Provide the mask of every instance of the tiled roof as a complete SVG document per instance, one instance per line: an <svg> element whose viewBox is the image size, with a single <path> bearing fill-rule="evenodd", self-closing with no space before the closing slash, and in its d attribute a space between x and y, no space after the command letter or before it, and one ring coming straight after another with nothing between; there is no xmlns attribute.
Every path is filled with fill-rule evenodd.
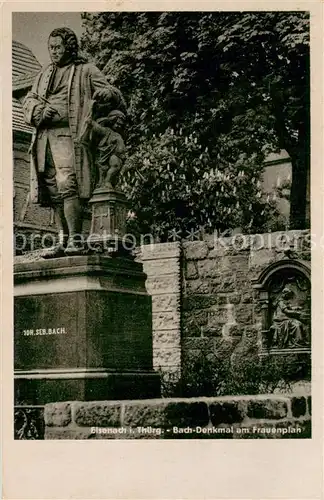
<svg viewBox="0 0 324 500"><path fill-rule="evenodd" d="M13 92L20 90L27 89L31 88L37 73L32 73L34 74L21 75L13 79L13 83L12 86Z"/></svg>
<svg viewBox="0 0 324 500"><path fill-rule="evenodd" d="M18 90L25 90L24 94L28 92L26 91L31 87L36 75L42 67L30 49L21 43L13 40L12 45L12 65L13 93ZM13 97L12 106L12 125L14 131L21 131L31 133L33 128L25 123L21 102L17 98Z"/></svg>
<svg viewBox="0 0 324 500"><path fill-rule="evenodd" d="M18 99L14 98L13 97L12 104L12 126L14 131L21 131L29 133L32 133L33 129L33 128L25 123L24 117L22 109L22 106Z"/></svg>
<svg viewBox="0 0 324 500"><path fill-rule="evenodd" d="M41 68L40 64L35 57L30 49L21 43L13 40L12 45L12 72L13 82L18 77L30 75L35 75Z"/></svg>

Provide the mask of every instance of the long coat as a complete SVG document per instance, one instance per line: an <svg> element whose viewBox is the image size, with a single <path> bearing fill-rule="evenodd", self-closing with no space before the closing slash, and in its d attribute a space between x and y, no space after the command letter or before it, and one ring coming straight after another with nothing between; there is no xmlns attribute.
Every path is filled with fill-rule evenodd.
<svg viewBox="0 0 324 500"><path fill-rule="evenodd" d="M108 89L111 94L111 109L120 109L125 110L125 103L119 90L109 84L103 74L92 63L81 63L71 65L68 86L68 110L69 126L74 144L74 161L79 195L80 199L90 199L93 190L95 178L93 152L91 148L91 143L80 142L79 137L85 128L85 120L88 115L89 107L95 91L99 89ZM51 64L38 74L33 85L31 92L27 94L23 106L25 119L28 124L33 125L33 113L35 106L40 104L40 99L45 99L55 66ZM31 162L30 191L31 201L46 206L50 206L50 200L46 199L46 194L42 186L37 159L37 143L40 139L39 131L34 129L30 151Z"/></svg>

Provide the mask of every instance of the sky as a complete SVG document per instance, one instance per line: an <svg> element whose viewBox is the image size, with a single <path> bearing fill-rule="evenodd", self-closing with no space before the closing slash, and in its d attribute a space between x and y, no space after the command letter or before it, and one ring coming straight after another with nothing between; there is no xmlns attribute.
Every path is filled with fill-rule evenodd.
<svg viewBox="0 0 324 500"><path fill-rule="evenodd" d="M53 29L60 27L70 27L76 34L79 39L82 33L81 18L80 13L76 12L13 12L12 17L12 35L13 39L24 44L31 49L38 61L43 65L49 63L49 57L47 47L48 36Z"/></svg>

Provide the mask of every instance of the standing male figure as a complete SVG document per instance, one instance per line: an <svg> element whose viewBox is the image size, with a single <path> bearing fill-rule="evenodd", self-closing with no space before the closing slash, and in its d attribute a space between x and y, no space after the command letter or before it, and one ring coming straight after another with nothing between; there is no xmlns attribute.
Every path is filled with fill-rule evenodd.
<svg viewBox="0 0 324 500"><path fill-rule="evenodd" d="M79 252L80 248L77 244L82 230L83 207L86 201L91 197L96 177L94 157L90 142L78 141L84 128L90 102L96 100L105 103L110 111L117 109L125 112L125 103L119 90L110 85L102 73L92 64L78 55L78 41L74 32L68 28L58 28L51 32L47 43L52 63L37 75L31 92L27 94L23 107L26 122L35 127L31 148L31 202L54 208L56 224L60 233L64 235L62 240L47 256L71 255Z"/></svg>

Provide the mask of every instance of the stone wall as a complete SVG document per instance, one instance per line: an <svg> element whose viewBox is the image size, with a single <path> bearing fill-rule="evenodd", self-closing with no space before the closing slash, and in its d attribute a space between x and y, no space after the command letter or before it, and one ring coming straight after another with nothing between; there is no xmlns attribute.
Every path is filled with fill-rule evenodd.
<svg viewBox="0 0 324 500"><path fill-rule="evenodd" d="M244 345L249 339L256 344L260 343L261 316L254 295L251 280L257 277L262 270L272 263L287 257L286 250L294 252L294 258L310 260L310 244L308 231L288 231L257 235L238 235L228 238L205 237L204 241L184 242L183 247L182 272L182 354L184 363L195 357L202 348L219 355L229 356L235 353L245 355Z"/></svg>
<svg viewBox="0 0 324 500"><path fill-rule="evenodd" d="M132 439L227 438L311 438L311 397L306 395L270 395L181 399L165 399L134 401L67 402L61 403L52 403L45 406L44 416L45 420L45 439Z"/></svg>
<svg viewBox="0 0 324 500"><path fill-rule="evenodd" d="M294 258L310 261L310 232L298 230L254 235L237 235L226 237L205 236L202 241L191 241L143 245L137 251L137 259L143 262L145 272L148 276L146 286L148 293L152 296L153 308L153 333L154 367L164 373L166 379L169 375L173 381L179 379L181 370L187 362L197 357L202 349L213 355L224 357L246 356L246 345L253 343L256 347L260 342L261 317L252 286L252 281L270 264L287 257L287 250L293 252Z"/></svg>
<svg viewBox="0 0 324 500"><path fill-rule="evenodd" d="M180 270L180 255L181 251L179 242L141 246L139 250L138 259L143 262L144 271L147 275L146 288L148 292L152 297L152 317L153 339L153 364L155 369L162 372L166 376L176 379L180 377L181 361L181 342L180 319L181 279Z"/></svg>
<svg viewBox="0 0 324 500"><path fill-rule="evenodd" d="M16 247L18 252L27 250L40 248L41 244L41 239L38 235L43 235L47 233L54 236L56 235L56 229L53 217L49 208L44 208L30 202L29 194L30 188L30 159L28 151L29 150L31 137L29 134L14 132L13 162L13 172L14 186L13 201L14 223L14 229L16 237ZM22 234L28 238L30 247L23 248L24 244ZM47 241L47 245L51 246L51 241Z"/></svg>

